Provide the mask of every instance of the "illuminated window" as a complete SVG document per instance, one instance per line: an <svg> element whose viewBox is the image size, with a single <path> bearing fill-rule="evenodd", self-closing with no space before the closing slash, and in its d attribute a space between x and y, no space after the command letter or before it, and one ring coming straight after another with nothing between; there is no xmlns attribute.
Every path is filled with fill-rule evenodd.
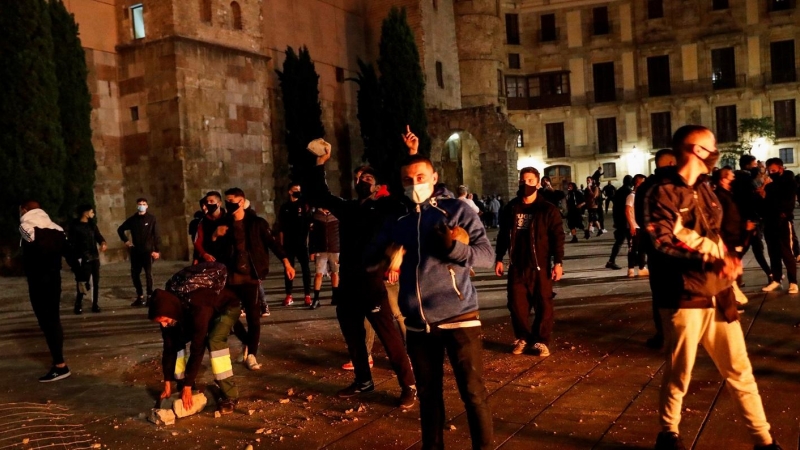
<svg viewBox="0 0 800 450"><path fill-rule="evenodd" d="M518 130L517 138L516 143L516 147L519 148L523 148L524 146L524 139L523 132L522 130Z"/></svg>
<svg viewBox="0 0 800 450"><path fill-rule="evenodd" d="M785 165L794 165L794 148L780 148L779 151L779 157Z"/></svg>
<svg viewBox="0 0 800 450"><path fill-rule="evenodd" d="M134 39L141 39L145 37L145 30L143 12L143 4L139 4L131 7L132 25L133 35Z"/></svg>

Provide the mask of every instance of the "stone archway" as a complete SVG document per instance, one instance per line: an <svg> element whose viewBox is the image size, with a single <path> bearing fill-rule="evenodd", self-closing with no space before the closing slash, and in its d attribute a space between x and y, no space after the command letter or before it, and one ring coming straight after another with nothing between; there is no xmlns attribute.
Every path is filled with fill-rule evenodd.
<svg viewBox="0 0 800 450"><path fill-rule="evenodd" d="M460 184L467 184L472 191L478 194L499 194L509 199L516 191L518 186L518 180L516 142L517 130L508 120L506 115L493 106L483 106L456 110L444 110L432 109L427 111L429 125L428 132L431 138L431 159L443 179L450 189L454 189ZM452 155L460 156L460 173L452 170ZM458 135L460 142L456 143L451 138L454 134Z"/></svg>

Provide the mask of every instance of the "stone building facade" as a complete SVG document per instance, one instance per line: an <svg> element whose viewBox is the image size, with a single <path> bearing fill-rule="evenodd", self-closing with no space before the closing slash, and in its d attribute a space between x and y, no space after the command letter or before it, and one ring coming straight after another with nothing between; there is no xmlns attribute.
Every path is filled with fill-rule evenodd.
<svg viewBox="0 0 800 450"><path fill-rule="evenodd" d="M113 237L118 225L135 211L135 199L146 197L161 226L164 258L187 259L192 248L186 228L205 191L242 187L256 210L273 222L276 208L285 201L289 170L284 136L282 99L276 73L282 66L287 46L307 46L317 68L326 139L334 145L334 157L328 165L328 179L333 191L350 196L352 168L360 164L363 151L356 114L356 85L348 80L356 75L358 59L377 62L381 23L392 6L405 7L418 44L425 77L434 162L452 186L466 182L482 192L508 194L516 188L516 130L508 123L501 86L504 67L502 8L498 0L64 0L78 22L90 72L88 82L93 98L93 137L98 163L96 198L100 231ZM108 259L119 259L126 255L121 244L112 238Z"/></svg>
<svg viewBox="0 0 800 450"><path fill-rule="evenodd" d="M789 0L698 0L675 2L665 0L631 1L574 1L518 0L504 2L506 59L509 65L504 78L510 121L523 132L518 143L520 165L535 165L559 180L570 179L580 184L600 166L606 168L607 179L619 184L624 174L651 173L653 152L669 146L669 136L683 124L702 124L716 132L720 149L736 140L738 121L745 118L773 117L778 135L774 143L760 142L752 149L757 158L782 157L790 168L797 168L799 142L795 108L798 92L796 44L800 29L800 13Z"/></svg>

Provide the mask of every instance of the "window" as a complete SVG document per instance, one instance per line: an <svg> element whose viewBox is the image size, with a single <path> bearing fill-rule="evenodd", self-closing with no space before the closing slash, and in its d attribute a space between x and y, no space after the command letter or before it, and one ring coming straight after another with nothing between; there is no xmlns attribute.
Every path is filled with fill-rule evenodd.
<svg viewBox="0 0 800 450"><path fill-rule="evenodd" d="M514 45L519 45L520 43L519 22L517 14L505 14L506 26L506 40L507 44Z"/></svg>
<svg viewBox="0 0 800 450"><path fill-rule="evenodd" d="M524 139L523 130L519 129L521 130L517 130L518 134L517 135L516 144L516 148L523 148L524 146Z"/></svg>
<svg viewBox="0 0 800 450"><path fill-rule="evenodd" d="M569 74L564 72L559 72L555 73L545 73L534 76L528 79L529 91L529 97L551 96L554 95L569 94Z"/></svg>
<svg viewBox="0 0 800 450"><path fill-rule="evenodd" d="M342 83L345 81L344 70L342 67L336 67L335 70L335 78L338 83Z"/></svg>
<svg viewBox="0 0 800 450"><path fill-rule="evenodd" d="M593 72L595 96L595 102L607 102L616 100L616 91L614 75L614 62L608 62L606 63L601 63L593 64Z"/></svg>
<svg viewBox="0 0 800 450"><path fill-rule="evenodd" d="M443 66L441 62L436 60L435 67L437 84L439 88L444 88L443 70Z"/></svg>
<svg viewBox="0 0 800 450"><path fill-rule="evenodd" d="M139 113L138 106L134 106L130 108L131 118L132 121L138 121L139 119Z"/></svg>
<svg viewBox="0 0 800 450"><path fill-rule="evenodd" d="M604 163L602 164L603 172L603 177L607 179L612 178L617 178L616 169L616 163Z"/></svg>
<svg viewBox="0 0 800 450"><path fill-rule="evenodd" d="M794 7L793 0L768 0L768 9L770 12L775 11L789 10Z"/></svg>
<svg viewBox="0 0 800 450"><path fill-rule="evenodd" d="M779 151L779 157L785 165L794 165L794 148L780 148Z"/></svg>
<svg viewBox="0 0 800 450"><path fill-rule="evenodd" d="M671 91L670 80L670 68L668 55L662 55L664 56L648 57L647 60L648 86L648 92L651 97L670 95Z"/></svg>
<svg viewBox="0 0 800 450"><path fill-rule="evenodd" d="M566 151L564 131L564 124L563 123L550 123L545 125L547 158L561 158L566 157Z"/></svg>
<svg viewBox="0 0 800 450"><path fill-rule="evenodd" d="M597 7L593 9L593 35L605 35L609 34L610 30L610 26L608 18L608 7Z"/></svg>
<svg viewBox="0 0 800 450"><path fill-rule="evenodd" d="M505 80L506 88L506 96L509 98L513 98L526 97L526 92L527 90L525 77L507 76Z"/></svg>
<svg viewBox="0 0 800 450"><path fill-rule="evenodd" d="M131 6L130 10L132 18L132 25L133 35L134 39L141 39L145 37L145 30L143 12L143 7L142 3L137 5Z"/></svg>
<svg viewBox="0 0 800 450"><path fill-rule="evenodd" d="M671 123L671 116L670 112L651 113L651 124L652 146L653 149L658 149L671 147L672 134Z"/></svg>
<svg viewBox="0 0 800 450"><path fill-rule="evenodd" d="M511 53L509 54L508 55L508 65L510 69L519 69L521 68L520 61L520 55L516 53Z"/></svg>
<svg viewBox="0 0 800 450"><path fill-rule="evenodd" d="M498 97L504 97L505 90L504 89L504 82L503 73L501 70L497 69L497 81Z"/></svg>
<svg viewBox="0 0 800 450"><path fill-rule="evenodd" d="M242 15L240 5L235 1L230 4L232 14L233 26L233 30L242 30L243 28L242 19Z"/></svg>
<svg viewBox="0 0 800 450"><path fill-rule="evenodd" d="M796 74L795 59L794 40L788 40L784 41L779 41L770 43L770 56L771 78L771 83L779 83L794 82L797 78Z"/></svg>
<svg viewBox="0 0 800 450"><path fill-rule="evenodd" d="M615 153L618 151L617 143L616 120L616 117L597 119L598 152L602 154Z"/></svg>
<svg viewBox="0 0 800 450"><path fill-rule="evenodd" d="M725 106L717 107L715 111L716 119L716 134L717 142L720 143L735 142L738 136L737 129L737 124L736 105L731 105L729 106Z"/></svg>
<svg viewBox="0 0 800 450"><path fill-rule="evenodd" d="M544 14L540 16L540 23L541 27L540 32L541 33L540 37L542 42L549 42L557 40L557 33L555 21L555 14Z"/></svg>
<svg viewBox="0 0 800 450"><path fill-rule="evenodd" d="M729 4L728 0L712 0L712 9L715 10L722 10L727 9L729 8Z"/></svg>
<svg viewBox="0 0 800 450"><path fill-rule="evenodd" d="M209 23L212 21L212 7L211 0L199 0L200 5L200 18L202 22Z"/></svg>
<svg viewBox="0 0 800 450"><path fill-rule="evenodd" d="M736 87L735 61L734 50L733 46L719 49L712 50L712 85L714 89L723 89Z"/></svg>
<svg viewBox="0 0 800 450"><path fill-rule="evenodd" d="M648 19L652 19L663 18L664 14L663 7L663 0L647 0L647 7Z"/></svg>
<svg viewBox="0 0 800 450"><path fill-rule="evenodd" d="M775 131L775 138L797 137L797 133L795 99L788 100L776 101L774 103Z"/></svg>

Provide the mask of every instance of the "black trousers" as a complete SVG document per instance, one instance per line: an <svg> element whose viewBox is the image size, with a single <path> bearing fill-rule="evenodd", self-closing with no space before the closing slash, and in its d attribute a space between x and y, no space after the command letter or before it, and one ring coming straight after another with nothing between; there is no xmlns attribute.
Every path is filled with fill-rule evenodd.
<svg viewBox="0 0 800 450"><path fill-rule="evenodd" d="M369 355L365 340L366 332L364 325L365 318L369 321L382 344L386 352L393 370L397 375L400 386L405 387L414 385L415 381L402 335L395 323L391 308L385 288L380 280L382 290L377 286L365 286L361 289L352 286L344 290L340 287L336 294L342 297L336 300L336 312L338 321L347 346L350 357L353 363L356 382L365 383L372 380L371 372L368 361ZM376 312L375 304L381 306Z"/></svg>
<svg viewBox="0 0 800 450"><path fill-rule="evenodd" d="M245 311L247 326L247 330L240 320L235 321L233 329L234 334L247 348L248 354L257 355L260 338L261 326L260 322L261 314L261 305L259 291L260 283L255 280L251 283L230 285L225 286L232 290L239 299L241 303L241 307Z"/></svg>
<svg viewBox="0 0 800 450"><path fill-rule="evenodd" d="M430 333L407 330L408 351L416 377L419 402L422 433L422 449L427 450L444 449L443 430L445 419L445 407L443 395L444 355L447 353L461 398L465 405L473 449L491 449L493 433L492 417L483 377L481 327L449 329L432 328Z"/></svg>
<svg viewBox="0 0 800 450"><path fill-rule="evenodd" d="M614 236L615 240L612 249L611 254L609 258L609 262L614 263L623 243L627 241L629 247L631 239L628 228L623 229L614 229Z"/></svg>
<svg viewBox="0 0 800 450"><path fill-rule="evenodd" d="M27 277L30 301L40 327L44 334L52 359L53 365L64 363L63 350L63 330L60 320L61 275L59 270L51 270Z"/></svg>
<svg viewBox="0 0 800 450"><path fill-rule="evenodd" d="M131 277L136 291L137 297L143 297L143 291L140 277L143 269L145 273L146 283L146 293L148 297L152 294L153 289L152 268L153 259L150 253L142 253L133 251L130 253L131 271Z"/></svg>
<svg viewBox="0 0 800 450"><path fill-rule="evenodd" d="M771 265L771 273L774 280L780 282L783 273L782 269L782 265L786 265L787 276L790 283L797 283L797 263L794 254L794 246L793 242L794 228L792 222L788 220L779 220L774 222L766 222L764 232Z"/></svg>
<svg viewBox="0 0 800 450"><path fill-rule="evenodd" d="M750 233L747 244L739 255L742 259L749 249L752 248L753 255L759 265L766 275L771 275L771 268L764 255L764 251L763 232L758 224L756 228L749 232Z"/></svg>
<svg viewBox="0 0 800 450"><path fill-rule="evenodd" d="M310 295L311 291L311 276L309 260L309 251L307 246L294 245L290 244L285 249L287 256L291 265L294 266L296 260L300 263L302 274L302 278L304 291L304 295ZM293 290L293 280L288 278L288 277L284 272L285 291L287 295L291 295Z"/></svg>
<svg viewBox="0 0 800 450"><path fill-rule="evenodd" d="M630 237L629 241L628 258L628 268L631 269L638 266L639 269L643 269L646 264L646 253L642 247L641 240L646 239L642 230L637 230L636 234Z"/></svg>
<svg viewBox="0 0 800 450"><path fill-rule="evenodd" d="M524 340L529 344L540 343L549 344L554 322L552 287L547 271L538 271L533 268L522 269L518 270L513 266L509 268L507 291L507 306L510 312L512 325L516 338ZM529 319L531 307L533 308L535 317L531 327Z"/></svg>
<svg viewBox="0 0 800 450"><path fill-rule="evenodd" d="M90 277L92 282L92 286L93 304L98 304L99 294L100 264L100 260L94 260L92 261L82 261L76 275L76 280L77 284L84 283L88 284ZM80 292L80 288L77 287L76 303L81 303L84 295Z"/></svg>
<svg viewBox="0 0 800 450"><path fill-rule="evenodd" d="M607 198L604 200L605 206L605 212L607 215L609 207L612 201L612 199L611 198Z"/></svg>

